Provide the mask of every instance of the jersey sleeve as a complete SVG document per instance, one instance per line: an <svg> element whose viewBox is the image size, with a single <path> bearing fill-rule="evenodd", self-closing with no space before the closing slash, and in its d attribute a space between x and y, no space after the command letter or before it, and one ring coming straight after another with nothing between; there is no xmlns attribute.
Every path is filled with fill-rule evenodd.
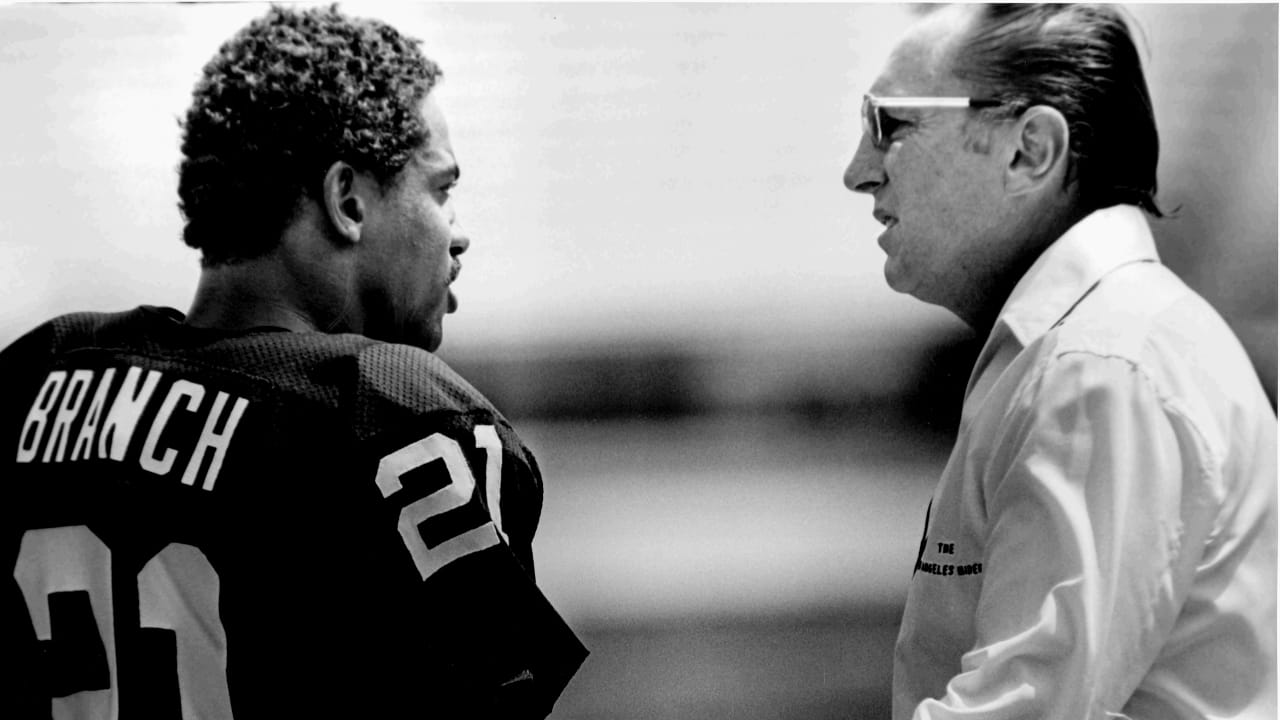
<svg viewBox="0 0 1280 720"><path fill-rule="evenodd" d="M588 653L534 582L532 543L542 505L542 480L532 454L507 422L480 394L426 354L412 359L396 373L363 373L356 427L372 481L381 497L377 531L387 538L390 570L398 575L410 601L403 606L407 625L432 656L424 665L448 679L463 706L459 711L474 716L545 717ZM369 381L376 376L394 380L390 386Z"/></svg>

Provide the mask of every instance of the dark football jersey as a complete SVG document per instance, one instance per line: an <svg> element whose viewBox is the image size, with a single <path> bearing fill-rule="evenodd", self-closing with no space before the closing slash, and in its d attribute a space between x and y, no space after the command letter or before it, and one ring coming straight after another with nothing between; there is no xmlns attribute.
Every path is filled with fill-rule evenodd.
<svg viewBox="0 0 1280 720"><path fill-rule="evenodd" d="M545 717L587 652L535 585L531 544L542 506L542 484L535 460L504 418L473 388L428 351L358 337L262 328L237 333L187 327L174 309L143 307L126 313L65 315L37 328L0 353L0 375L6 386L0 406L0 548L12 575L6 590L1 645L3 717L143 718L422 717Z"/></svg>

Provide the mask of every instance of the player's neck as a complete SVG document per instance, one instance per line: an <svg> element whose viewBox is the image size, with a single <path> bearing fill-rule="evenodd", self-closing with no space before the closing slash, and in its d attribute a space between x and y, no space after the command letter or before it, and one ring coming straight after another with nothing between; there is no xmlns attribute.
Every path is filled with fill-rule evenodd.
<svg viewBox="0 0 1280 720"><path fill-rule="evenodd" d="M245 262L203 268L193 302L186 316L186 324L196 327L224 330L244 330L256 327L279 327L294 331L314 331L319 328L310 313L295 300L296 294L274 259L268 257Z"/></svg>

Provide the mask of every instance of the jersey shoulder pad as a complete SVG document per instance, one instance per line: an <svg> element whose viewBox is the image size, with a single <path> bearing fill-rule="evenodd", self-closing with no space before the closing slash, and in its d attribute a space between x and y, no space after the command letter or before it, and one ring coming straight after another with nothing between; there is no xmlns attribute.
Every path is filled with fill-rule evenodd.
<svg viewBox="0 0 1280 720"><path fill-rule="evenodd" d="M70 313L54 317L31 329L4 349L7 354L25 353L52 354L65 345L82 343L114 325L124 321L131 313L128 311L116 313L88 312Z"/></svg>
<svg viewBox="0 0 1280 720"><path fill-rule="evenodd" d="M505 419L483 395L442 360L430 352L403 344L377 343L363 349L357 354L356 403L356 428L359 435L369 436L390 425L415 424L426 416L471 416L480 421L509 426Z"/></svg>
<svg viewBox="0 0 1280 720"><path fill-rule="evenodd" d="M51 357L67 349L93 344L100 335L124 321L132 312L127 311L117 313L81 312L66 314L52 318L31 329L0 350L0 373L9 378L21 376L26 372L46 367Z"/></svg>

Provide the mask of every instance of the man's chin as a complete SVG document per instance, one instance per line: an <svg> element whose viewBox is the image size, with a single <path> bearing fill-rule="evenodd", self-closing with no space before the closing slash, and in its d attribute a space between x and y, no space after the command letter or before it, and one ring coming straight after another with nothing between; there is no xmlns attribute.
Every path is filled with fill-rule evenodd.
<svg viewBox="0 0 1280 720"><path fill-rule="evenodd" d="M930 291L932 286L921 283L919 276L906 273L900 266L896 268L893 272L886 263L885 274L886 282L891 289L898 293L910 296L919 301L931 304L940 304Z"/></svg>
<svg viewBox="0 0 1280 720"><path fill-rule="evenodd" d="M900 264L892 257L888 257L885 263L883 273L886 282L889 287L896 292L906 294L911 294L912 286L908 281L908 277Z"/></svg>

